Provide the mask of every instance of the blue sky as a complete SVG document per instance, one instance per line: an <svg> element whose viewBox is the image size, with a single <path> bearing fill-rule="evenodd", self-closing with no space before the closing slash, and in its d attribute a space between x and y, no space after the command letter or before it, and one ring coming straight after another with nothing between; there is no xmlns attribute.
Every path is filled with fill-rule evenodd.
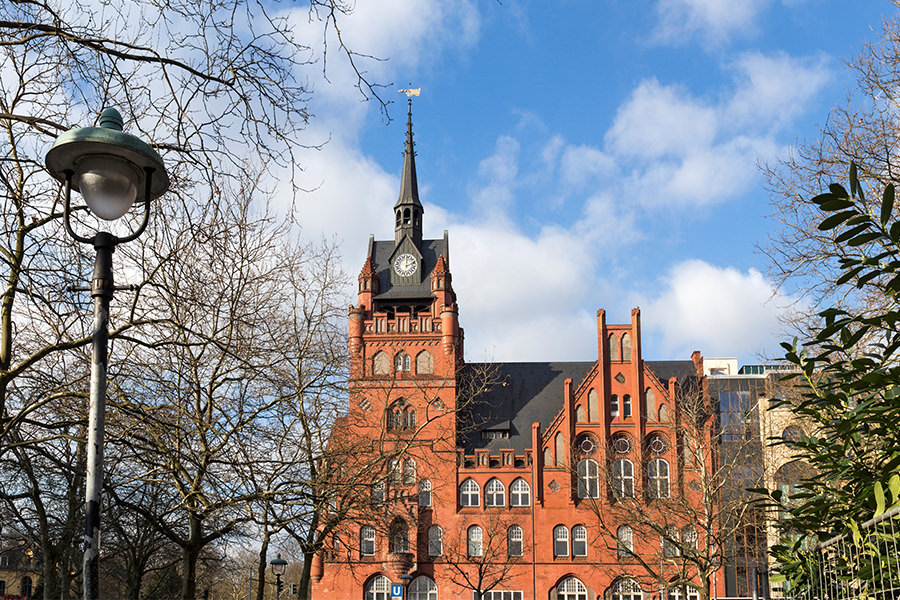
<svg viewBox="0 0 900 600"><path fill-rule="evenodd" d="M369 232L381 240L393 237L392 208L399 190L406 106L400 87L422 88L412 107L426 238L450 231L451 263L469 360L593 360L596 356L595 310L605 307L610 323L628 322L632 306L641 306L645 359L687 359L692 351L755 362L759 353L775 354L780 338L778 318L793 300L788 292L774 290L765 275L766 259L754 250L770 228L768 197L756 164L786 153L794 142L815 137L831 106L843 102L854 77L844 65L896 10L884 0L561 0L557 2L358 0L354 13L341 22L344 38L356 51L385 59L362 63L372 80L391 84L383 90L392 120L387 124L376 102L363 102L332 40L325 77L316 79L307 143L329 140L322 149L299 154L303 185L314 190L297 198L297 210L307 236L337 236L353 280L361 267ZM295 14L298 35L317 38L302 9Z"/></svg>

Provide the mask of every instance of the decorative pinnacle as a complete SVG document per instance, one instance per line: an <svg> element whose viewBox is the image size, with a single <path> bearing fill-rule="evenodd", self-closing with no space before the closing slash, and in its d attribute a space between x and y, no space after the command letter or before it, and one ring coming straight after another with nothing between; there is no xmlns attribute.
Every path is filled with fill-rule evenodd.
<svg viewBox="0 0 900 600"><path fill-rule="evenodd" d="M119 131L123 131L123 119L120 113L114 108L109 107L103 110L100 115L99 120L99 127L107 129L111 129Z"/></svg>

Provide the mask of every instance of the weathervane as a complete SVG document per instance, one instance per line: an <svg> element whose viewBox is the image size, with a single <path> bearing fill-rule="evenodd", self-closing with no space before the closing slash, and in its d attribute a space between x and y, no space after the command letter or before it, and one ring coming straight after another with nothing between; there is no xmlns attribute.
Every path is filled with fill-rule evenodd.
<svg viewBox="0 0 900 600"><path fill-rule="evenodd" d="M420 95L421 88L417 88L413 89L410 87L409 89L404 89L398 90L399 93L403 93L407 95L411 102L411 97ZM410 85L411 86L411 82Z"/></svg>

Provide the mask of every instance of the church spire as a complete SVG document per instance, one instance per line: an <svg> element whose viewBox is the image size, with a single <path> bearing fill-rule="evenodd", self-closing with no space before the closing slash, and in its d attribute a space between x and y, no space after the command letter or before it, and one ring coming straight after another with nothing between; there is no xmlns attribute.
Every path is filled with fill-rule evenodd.
<svg viewBox="0 0 900 600"><path fill-rule="evenodd" d="M394 208L395 212L395 243L399 243L405 235L409 236L417 246L421 246L422 236L422 218L423 208L418 195L417 178L415 164L415 156L411 115L412 95L419 95L420 89L399 90L408 95L408 117L404 156L399 198Z"/></svg>

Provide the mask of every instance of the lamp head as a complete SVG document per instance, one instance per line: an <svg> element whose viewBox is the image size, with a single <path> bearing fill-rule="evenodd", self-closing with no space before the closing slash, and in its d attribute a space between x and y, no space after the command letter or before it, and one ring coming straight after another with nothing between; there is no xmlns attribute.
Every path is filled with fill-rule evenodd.
<svg viewBox="0 0 900 600"><path fill-rule="evenodd" d="M62 182L71 176L71 187L81 193L92 213L102 219L112 221L124 215L135 201L149 201L162 195L169 188L169 179L161 158L150 146L136 137L122 131L123 124L121 115L114 108L107 108L101 114L98 127L75 128L65 132L58 137L46 156L46 165L52 176ZM147 176L151 176L149 194L145 190Z"/></svg>
<svg viewBox="0 0 900 600"><path fill-rule="evenodd" d="M271 560L270 563L272 570L273 574L280 576L280 575L284 575L288 562L281 558L280 552L276 558Z"/></svg>

